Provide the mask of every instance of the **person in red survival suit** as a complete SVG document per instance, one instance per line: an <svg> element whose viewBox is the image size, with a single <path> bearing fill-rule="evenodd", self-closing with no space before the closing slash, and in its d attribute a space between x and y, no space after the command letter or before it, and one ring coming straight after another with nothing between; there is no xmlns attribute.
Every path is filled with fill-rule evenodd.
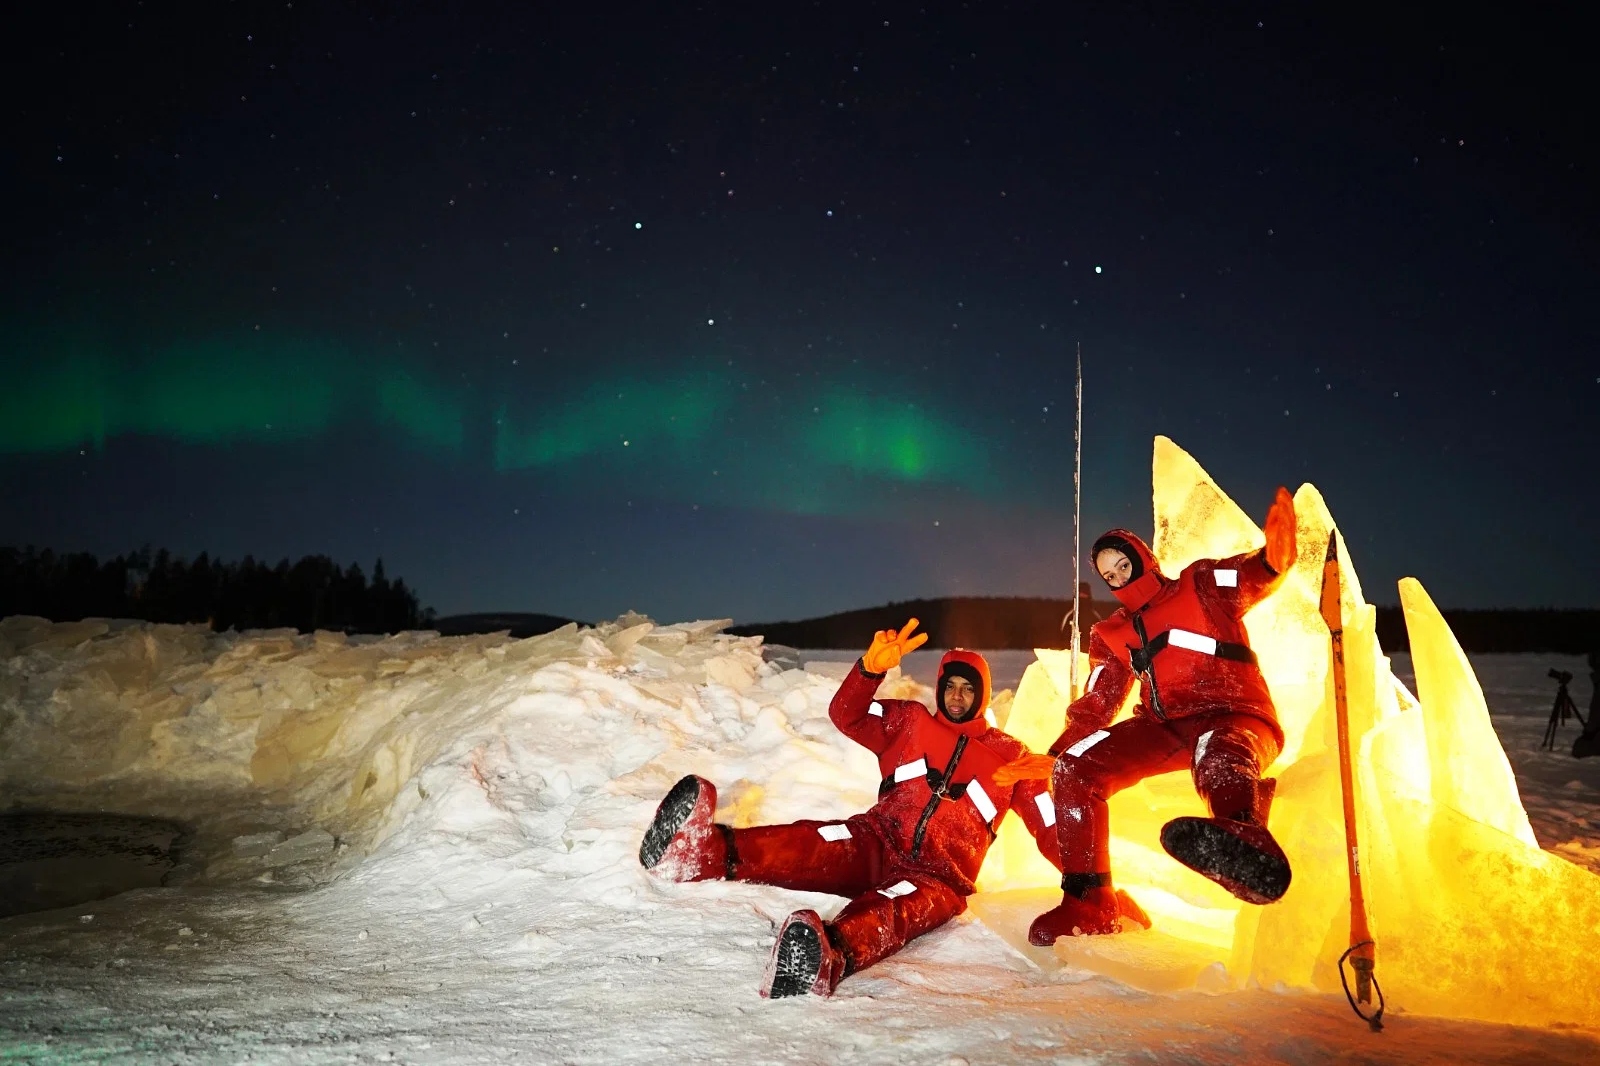
<svg viewBox="0 0 1600 1066"><path fill-rule="evenodd" d="M1025 756L997 774L1000 783L1052 776L1063 877L1063 903L1034 920L1029 941L1045 947L1060 936L1110 933L1119 930L1119 903L1111 884L1107 798L1147 777L1187 769L1213 817L1180 817L1164 825L1160 840L1170 855L1248 902L1261 905L1280 899L1290 885L1290 862L1265 826L1275 782L1259 776L1281 750L1283 736L1267 686L1248 643L1242 615L1277 588L1295 558L1295 518L1292 498L1280 487L1266 520L1264 549L1222 560L1198 560L1173 579L1164 575L1149 547L1136 534L1117 528L1097 539L1091 552L1094 565L1123 606L1090 629L1091 670L1084 694L1068 707L1066 729L1044 756ZM1109 725L1136 679L1141 683L1140 700L1131 719Z"/></svg>
<svg viewBox="0 0 1600 1066"><path fill-rule="evenodd" d="M1010 809L1021 815L1043 854L1058 867L1054 808L1043 780L1022 780L1003 790L993 783L992 773L1028 752L1019 741L989 725L983 714L991 693L988 663L976 652L955 648L942 657L936 689L937 715L915 701L874 698L886 671L927 640L914 617L900 630L879 631L832 699L829 716L839 730L877 755L881 777L878 802L867 812L842 819L734 829L714 822L716 788L695 775L680 779L661 803L640 847L640 862L656 875L675 881L729 879L846 896L852 900L829 922L810 909L795 911L781 924L760 993L771 998L806 994L831 995L840 980L879 961L962 912L999 822Z"/></svg>

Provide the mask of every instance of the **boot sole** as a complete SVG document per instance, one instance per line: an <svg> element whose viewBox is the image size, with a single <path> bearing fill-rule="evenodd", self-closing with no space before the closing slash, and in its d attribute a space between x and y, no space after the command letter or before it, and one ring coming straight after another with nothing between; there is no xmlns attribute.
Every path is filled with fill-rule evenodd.
<svg viewBox="0 0 1600 1066"><path fill-rule="evenodd" d="M661 860L672 841L692 815L700 796L700 783L694 776L686 776L676 783L661 803L651 824L644 834L639 853L640 864L647 869L653 869Z"/></svg>
<svg viewBox="0 0 1600 1066"><path fill-rule="evenodd" d="M1290 885L1291 871L1285 860L1256 849L1206 818L1177 818L1163 826L1160 839L1165 850L1177 861L1217 882L1244 901L1255 904L1267 904L1282 898Z"/></svg>
<svg viewBox="0 0 1600 1066"><path fill-rule="evenodd" d="M767 996L772 999L806 995L812 991L821 968L822 948L816 932L808 923L797 921L788 924L783 931L776 949L773 980Z"/></svg>

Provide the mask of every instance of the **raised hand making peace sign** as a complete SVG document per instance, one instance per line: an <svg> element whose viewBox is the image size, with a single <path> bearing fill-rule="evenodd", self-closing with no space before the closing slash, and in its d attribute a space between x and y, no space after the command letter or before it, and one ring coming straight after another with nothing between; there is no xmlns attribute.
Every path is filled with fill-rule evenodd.
<svg viewBox="0 0 1600 1066"><path fill-rule="evenodd" d="M903 656L920 647L929 639L926 633L913 634L919 623L914 616L899 630L890 629L876 632L871 645L863 657L863 665L869 673L880 674L899 664Z"/></svg>

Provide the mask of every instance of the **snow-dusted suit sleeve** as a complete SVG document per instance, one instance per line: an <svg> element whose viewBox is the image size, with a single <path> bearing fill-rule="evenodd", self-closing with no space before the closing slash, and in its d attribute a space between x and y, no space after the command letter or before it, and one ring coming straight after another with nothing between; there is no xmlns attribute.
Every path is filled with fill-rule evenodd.
<svg viewBox="0 0 1600 1066"><path fill-rule="evenodd" d="M1055 827L1056 811L1049 787L1049 781L1045 779L1022 779L1013 784L1007 809L1022 820L1042 856L1059 870L1061 866L1059 836ZM1031 754L1030 749L1012 736L997 730L987 735L998 739L987 742L990 748L1009 762Z"/></svg>
<svg viewBox="0 0 1600 1066"><path fill-rule="evenodd" d="M1135 679L1130 667L1117 656L1100 636L1091 629L1089 653L1090 671L1084 694L1068 706L1066 728L1048 750L1049 755L1057 756L1083 738L1109 724L1124 701Z"/></svg>
<svg viewBox="0 0 1600 1066"><path fill-rule="evenodd" d="M891 731L887 713L876 715L870 714L875 694L885 675L867 672L862 661L858 659L831 700L829 712L830 719L843 734L876 754L882 754L890 745Z"/></svg>
<svg viewBox="0 0 1600 1066"><path fill-rule="evenodd" d="M1012 791L1010 809L1020 817L1034 840L1041 855L1059 870L1061 865L1059 836L1055 827L1055 808L1047 780L1029 779L1017 782Z"/></svg>
<svg viewBox="0 0 1600 1066"><path fill-rule="evenodd" d="M1210 572L1212 581L1202 581L1197 574L1196 585L1206 588L1216 599L1230 608L1235 618L1239 618L1277 589L1285 576L1276 572L1266 562L1266 549L1259 550L1212 562L1197 564ZM1217 580L1217 575L1226 575L1233 574L1233 585Z"/></svg>

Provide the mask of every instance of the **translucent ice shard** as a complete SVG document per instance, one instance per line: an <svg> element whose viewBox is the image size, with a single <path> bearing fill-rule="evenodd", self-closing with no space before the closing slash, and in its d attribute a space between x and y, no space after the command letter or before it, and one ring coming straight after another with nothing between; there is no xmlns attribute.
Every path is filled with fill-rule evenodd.
<svg viewBox="0 0 1600 1066"><path fill-rule="evenodd" d="M1410 639L1418 696L1425 711L1424 722L1429 754L1433 803L1508 834L1533 847L1538 845L1522 805L1513 773L1492 726L1482 691L1461 648L1420 582L1407 577L1398 584Z"/></svg>

